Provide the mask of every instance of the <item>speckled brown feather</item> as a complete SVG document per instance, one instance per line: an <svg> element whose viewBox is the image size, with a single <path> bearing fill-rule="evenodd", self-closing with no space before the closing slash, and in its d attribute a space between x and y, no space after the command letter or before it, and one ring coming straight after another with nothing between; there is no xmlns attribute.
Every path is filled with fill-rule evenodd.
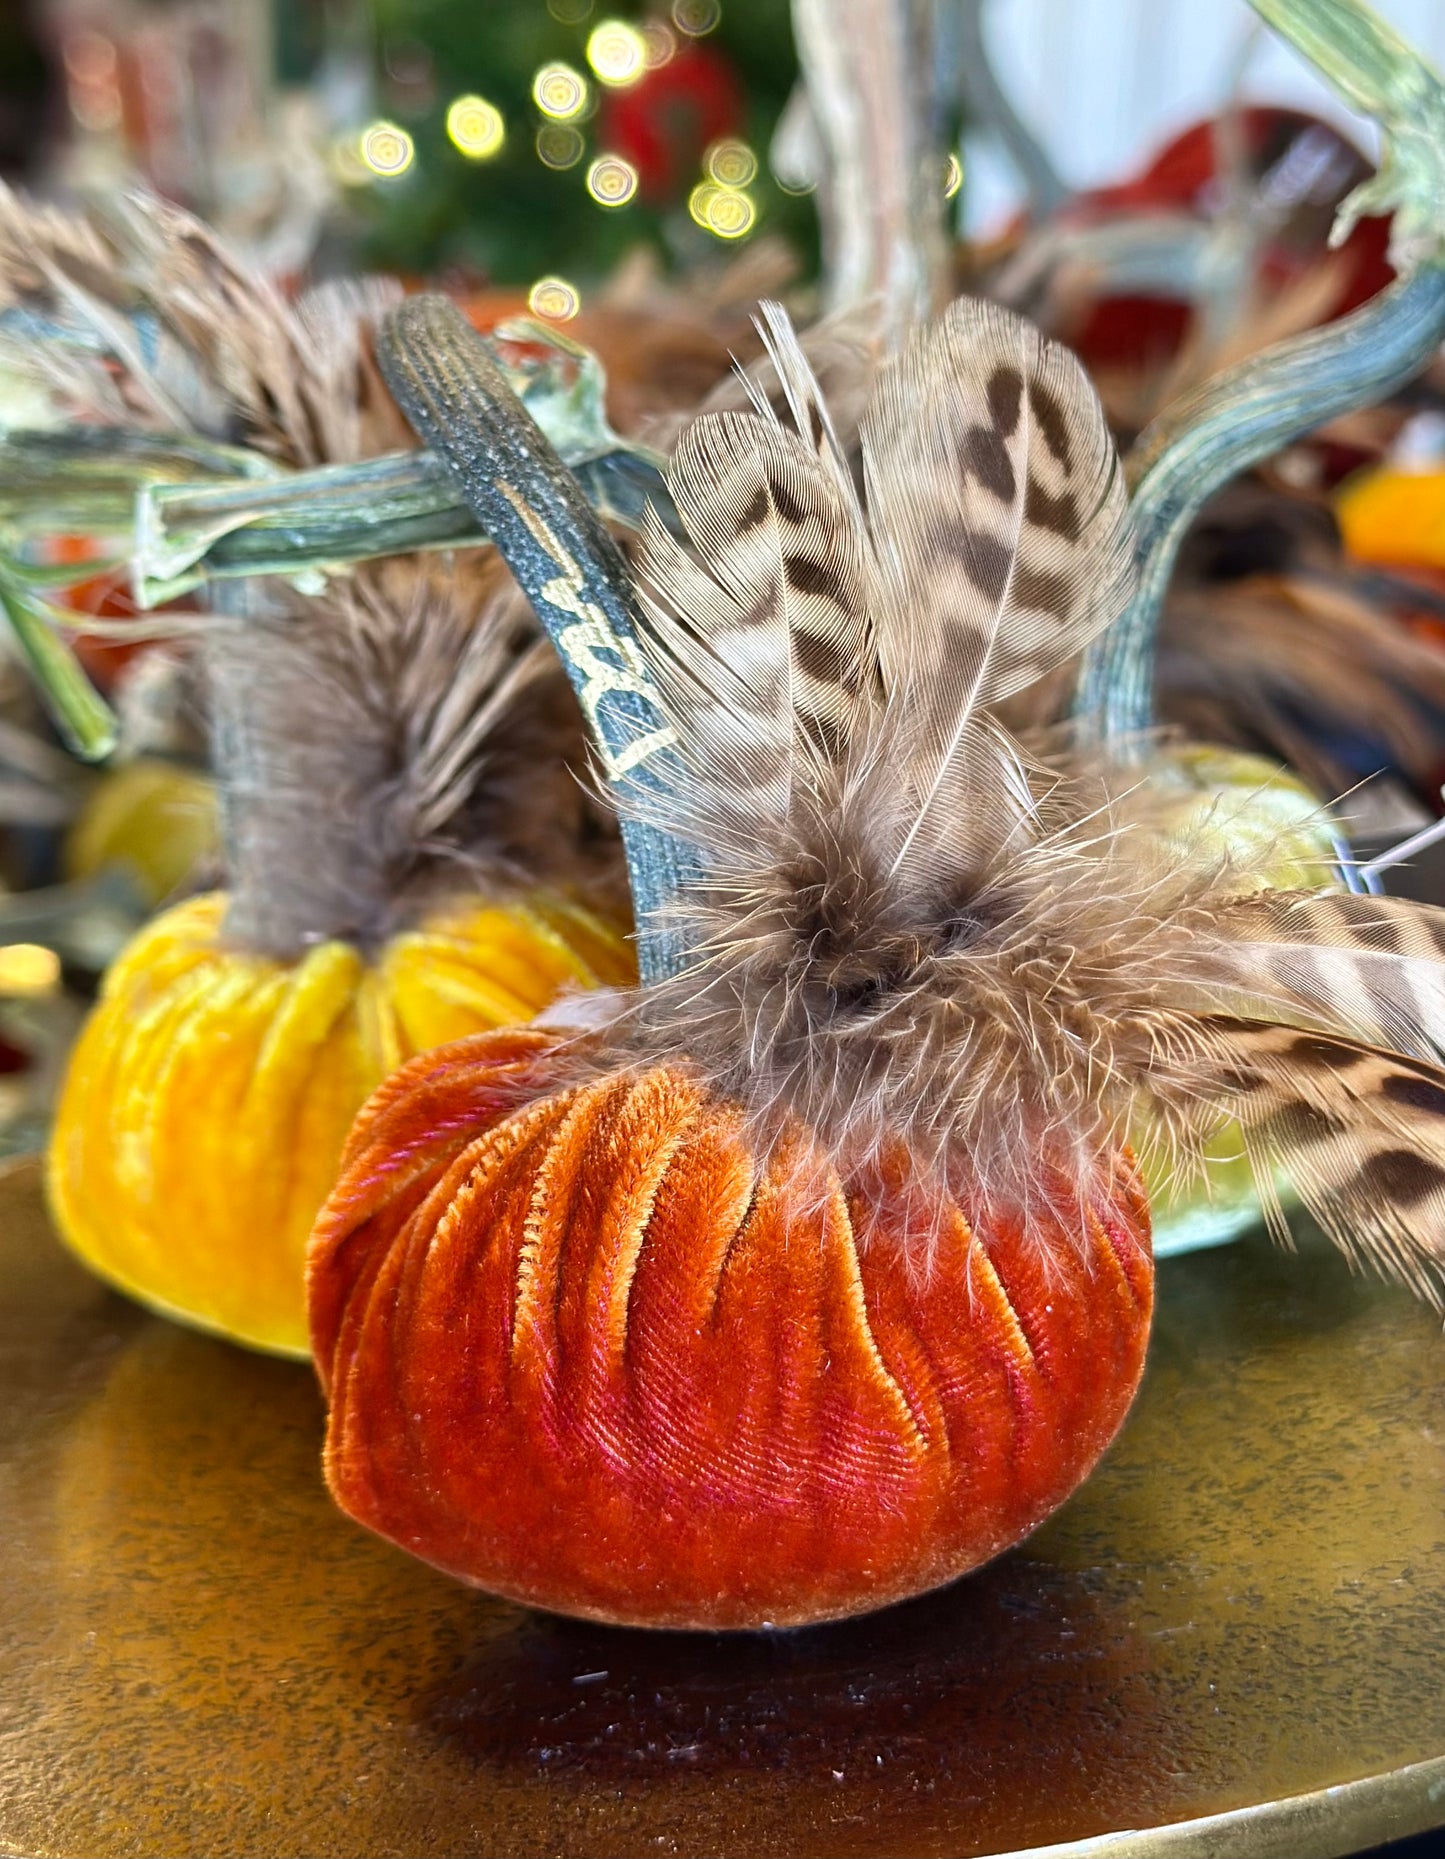
<svg viewBox="0 0 1445 1859"><path fill-rule="evenodd" d="M1265 895L1207 832L1182 852L1168 767L1119 769L1063 745L1011 739L993 709L1047 676L1120 609L1130 586L1127 518L1103 418L1078 368L1011 319L960 305L886 373L862 422L865 476L857 490L798 346L773 321L768 333L792 427L768 410L702 421L681 443L671 482L690 546L652 532L643 566L646 650L680 740L684 772L667 798L633 802L699 847L700 873L676 912L692 956L672 980L591 1007L607 1055L689 1065L742 1107L765 1145L802 1120L846 1173L883 1169L901 1140L921 1174L963 1207L1031 1210L1071 1180L1082 1203L1101 1192L1101 1159L1148 1111L1164 1154L1184 1173L1201 1169L1203 1146L1235 1112L1266 1194L1280 1167L1343 1246L1427 1290L1445 1257L1440 1196L1429 1188L1441 1030L1445 1028L1445 914L1382 899ZM1315 1059L1326 1048L1349 1066L1349 1085L1330 1080ZM1389 1158L1411 1147L1423 1159L1411 1175ZM1403 1186L1387 1207L1376 1203L1394 1171Z"/></svg>
<svg viewBox="0 0 1445 1859"><path fill-rule="evenodd" d="M1281 1170L1321 1226L1351 1258L1397 1276L1438 1307L1445 1307L1445 1076L1441 1067L1348 1039L1295 1028L1218 1019L1204 1022L1203 1032L1216 1060L1221 1095L1236 1116L1261 1186L1267 1215L1278 1236L1288 1238L1277 1197L1266 1187Z"/></svg>

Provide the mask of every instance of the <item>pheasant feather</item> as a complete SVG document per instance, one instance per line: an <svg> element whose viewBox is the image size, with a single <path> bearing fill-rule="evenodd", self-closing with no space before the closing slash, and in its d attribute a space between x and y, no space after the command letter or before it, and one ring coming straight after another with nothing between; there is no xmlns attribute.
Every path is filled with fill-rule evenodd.
<svg viewBox="0 0 1445 1859"><path fill-rule="evenodd" d="M1061 1211L1078 1221L1110 1191L1108 1156L1145 1112L1180 1170L1202 1169L1205 1145L1235 1116L1266 1195L1281 1170L1340 1245L1430 1292L1445 1258L1445 914L1395 900L1268 893L1207 834L1181 846L1168 770L1117 769L1059 743L1010 735L998 708L1054 673L1121 612L1134 584L1132 537L1118 461L1096 398L1073 358L1009 312L964 299L881 369L857 427L861 464L851 469L803 353L780 311L763 313L778 390L751 412L704 414L680 440L668 480L686 541L651 522L640 567L643 650L680 744L672 783L628 803L697 848L697 874L676 909L689 957L673 978L588 1010L637 1061L690 1064L741 1106L764 1144L802 1121L852 1180L887 1178L902 1148L922 1182L969 1210Z"/></svg>

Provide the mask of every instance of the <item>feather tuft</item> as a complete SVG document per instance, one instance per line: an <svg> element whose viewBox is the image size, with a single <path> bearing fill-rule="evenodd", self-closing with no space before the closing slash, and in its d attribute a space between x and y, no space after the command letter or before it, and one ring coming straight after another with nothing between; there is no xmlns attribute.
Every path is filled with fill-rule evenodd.
<svg viewBox="0 0 1445 1859"><path fill-rule="evenodd" d="M0 361L25 375L35 374L71 417L192 432L227 441L244 441L294 466L347 461L385 449L405 431L385 394L368 390L370 330L401 288L382 278L324 287L294 305L197 219L147 193L118 196L82 215L32 205L0 184ZM38 326L49 339L33 340Z"/></svg>
<svg viewBox="0 0 1445 1859"><path fill-rule="evenodd" d="M1264 833L1181 832L1179 779L1167 758L1122 770L1054 736L1010 736L998 707L1034 691L1119 613L1132 588L1132 549L1118 464L1099 407L1075 362L1014 316L961 302L882 370L861 420L862 484L856 487L802 345L775 309L762 316L776 390L748 411L705 415L681 439L669 478L686 541L650 524L642 564L642 646L679 739L679 768L667 792L634 793L626 803L697 847L697 873L675 910L688 959L670 980L589 1005L576 1062L690 1065L742 1110L765 1147L804 1123L853 1186L896 1179L902 1151L923 1206L1062 1215L1077 1232L1112 1191L1113 1153L1144 1120L1175 1170L1202 1171L1207 1143L1236 1115L1266 1198L1281 1169L1344 1249L1430 1292L1445 1256L1445 914L1401 901L1259 891Z"/></svg>
<svg viewBox="0 0 1445 1859"><path fill-rule="evenodd" d="M580 716L560 668L515 587L496 586L477 603L395 563L357 576L316 599L273 592L264 611L240 621L212 620L203 639L223 786L230 934L250 947L290 959L319 937L340 937L371 950L453 894L487 892L501 897L551 883L564 887L587 881L585 797L573 771L585 766Z"/></svg>

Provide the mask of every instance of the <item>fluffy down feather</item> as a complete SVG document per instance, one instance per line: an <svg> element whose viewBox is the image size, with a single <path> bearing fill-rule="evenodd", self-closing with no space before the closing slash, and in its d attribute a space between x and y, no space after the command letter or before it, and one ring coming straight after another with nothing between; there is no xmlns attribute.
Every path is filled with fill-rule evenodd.
<svg viewBox="0 0 1445 1859"><path fill-rule="evenodd" d="M610 838L589 858L586 795L575 774L585 764L580 715L568 686L517 589L499 581L480 598L432 583L407 562L367 571L316 599L274 591L264 612L241 621L216 620L205 641L227 851L228 933L250 947L290 959L323 934L375 948L453 891L508 892L544 884L598 886L616 852Z"/></svg>
<svg viewBox="0 0 1445 1859"><path fill-rule="evenodd" d="M681 771L667 796L630 802L698 847L698 877L677 909L691 955L674 979L610 1001L603 1054L694 1065L743 1106L763 1144L802 1119L853 1178L879 1178L904 1144L927 1194L943 1189L962 1206L1056 1204L1060 1174L1074 1185L1069 1214L1105 1192L1103 1158L1148 1105L1179 1169L1197 1168L1205 1141L1236 1114L1265 1189L1279 1166L1345 1248L1430 1289L1445 1254L1445 1074L1439 1067L1445 912L1310 895L1258 898L1213 841L1189 857L1157 823L1172 801L1165 774L1115 769L1006 734L993 709L1050 674L1119 613L1132 587L1132 548L1118 463L1097 402L1073 359L1008 313L963 300L883 371L862 424L862 485L856 484L796 341L777 312L765 328L789 411L703 417L680 442L669 481L689 546L652 525L641 573L645 649L681 744Z"/></svg>

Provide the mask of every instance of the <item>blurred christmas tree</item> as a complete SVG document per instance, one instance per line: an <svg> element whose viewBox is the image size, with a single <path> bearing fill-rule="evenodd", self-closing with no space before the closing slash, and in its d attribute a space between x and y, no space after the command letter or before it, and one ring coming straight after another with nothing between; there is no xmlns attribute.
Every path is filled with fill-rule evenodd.
<svg viewBox="0 0 1445 1859"><path fill-rule="evenodd" d="M374 118L349 134L341 155L348 217L366 263L417 275L459 268L495 284L530 286L550 273L590 284L641 241L674 262L702 258L768 230L781 231L808 253L816 238L811 202L782 188L767 166L768 144L797 74L787 7L776 0L661 0L648 9L616 0L373 0L363 14L352 14L345 56L367 67Z"/></svg>

